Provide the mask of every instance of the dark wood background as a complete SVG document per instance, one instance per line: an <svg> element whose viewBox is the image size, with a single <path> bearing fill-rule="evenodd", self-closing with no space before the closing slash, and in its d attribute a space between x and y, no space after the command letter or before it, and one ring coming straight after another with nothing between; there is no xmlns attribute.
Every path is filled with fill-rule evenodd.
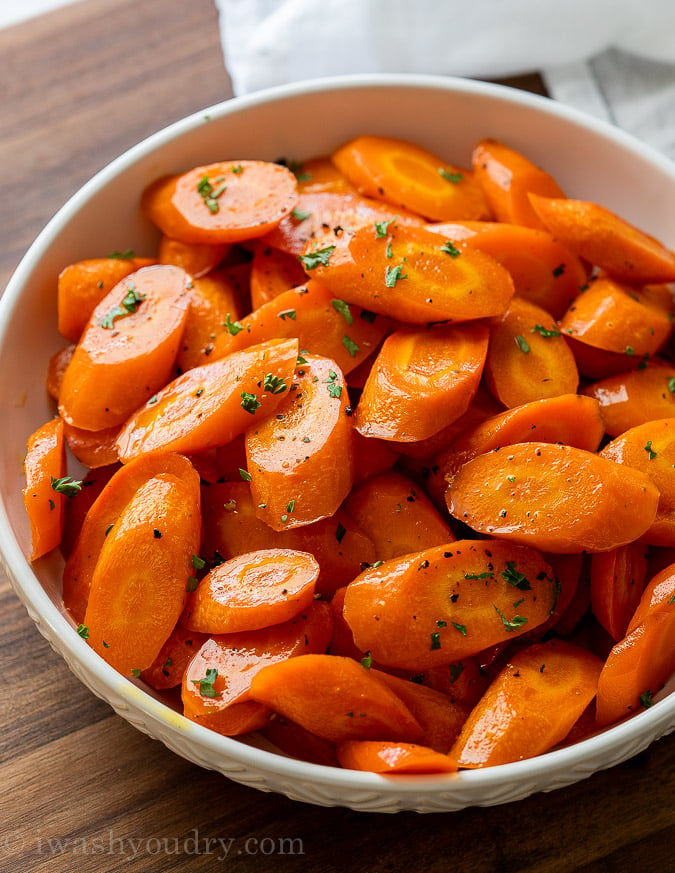
<svg viewBox="0 0 675 873"><path fill-rule="evenodd" d="M380 873L453 870L457 873L624 873L635 870L664 873L675 869L675 737L663 739L635 759L574 786L500 807L422 816L410 812L392 816L311 807L242 787L187 763L129 726L81 685L39 635L0 570L0 871L171 871L230 870ZM220 47L216 10L211 0L83 0L59 12L45 15L0 32L0 289L45 221L86 179L126 148L165 124L232 95ZM541 79L531 74L509 82L541 93Z"/></svg>

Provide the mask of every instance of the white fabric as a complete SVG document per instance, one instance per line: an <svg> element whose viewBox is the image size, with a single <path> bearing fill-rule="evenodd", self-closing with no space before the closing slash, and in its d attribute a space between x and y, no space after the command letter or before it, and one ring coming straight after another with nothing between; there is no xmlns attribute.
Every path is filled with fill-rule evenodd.
<svg viewBox="0 0 675 873"><path fill-rule="evenodd" d="M542 70L551 95L620 125L675 158L675 0L472 0L233 0L215 0L219 8L224 54L235 93L244 93L275 85L319 76L367 72L412 72L494 78Z"/></svg>

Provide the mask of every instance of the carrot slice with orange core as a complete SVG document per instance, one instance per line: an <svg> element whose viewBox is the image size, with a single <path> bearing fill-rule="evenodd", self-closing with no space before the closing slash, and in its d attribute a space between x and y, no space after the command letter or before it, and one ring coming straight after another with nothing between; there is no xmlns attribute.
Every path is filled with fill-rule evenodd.
<svg viewBox="0 0 675 873"><path fill-rule="evenodd" d="M381 566L367 569L346 587L344 615L353 632L356 645L363 651L369 651L376 662L388 666L415 670L447 664L478 653L495 644L510 640L545 621L554 607L555 587L552 570L543 557L534 550L495 540L475 541L462 540L387 561Z"/></svg>
<svg viewBox="0 0 675 873"><path fill-rule="evenodd" d="M255 551L233 558L214 568L204 577L190 597L182 620L186 627L209 634L221 634L260 629L289 620L311 604L319 571L319 565L313 556L307 552L276 548Z"/></svg>
<svg viewBox="0 0 675 873"><path fill-rule="evenodd" d="M162 264L171 264L181 267L194 278L199 278L205 275L215 268L224 259L230 248L226 243L215 244L201 243L186 243L163 236L159 243L158 256L158 262Z"/></svg>
<svg viewBox="0 0 675 873"><path fill-rule="evenodd" d="M31 560L35 560L59 545L63 533L64 521L64 502L66 495L75 493L79 488L79 483L72 483L71 477L65 477L66 465L62 419L54 418L39 427L28 439L24 466L26 485L23 491L23 500L29 519L31 531Z"/></svg>
<svg viewBox="0 0 675 873"><path fill-rule="evenodd" d="M287 397L279 406L277 415L248 428L246 437L247 471L257 515L276 531L306 525L333 515L352 488L354 472L351 418L347 413L349 401L342 373L332 360L308 354L297 371Z"/></svg>
<svg viewBox="0 0 675 873"><path fill-rule="evenodd" d="M171 382L132 415L121 430L117 445L119 456L123 462L146 452L158 450L196 452L229 443L247 428L256 415L260 418L274 412L288 390L297 360L298 350L297 339L270 341L230 355L218 361L194 368Z"/></svg>
<svg viewBox="0 0 675 873"><path fill-rule="evenodd" d="M297 202L297 181L286 167L271 162L242 160L222 162L197 167L181 175L159 179L144 191L142 201L144 211L166 236L187 243L204 243L213 244L232 243L263 236L291 212Z"/></svg>
<svg viewBox="0 0 675 873"><path fill-rule="evenodd" d="M428 150L407 141L379 136L360 136L337 149L331 157L335 165L359 191L367 195L415 212L431 220L443 221L455 218L482 219L489 217L490 212L481 187L475 182L471 171L448 163Z"/></svg>
<svg viewBox="0 0 675 873"><path fill-rule="evenodd" d="M508 664L492 683L470 715L448 756L461 768L479 768L498 765L533 757L546 751L564 738L595 696L602 664L599 658L583 648L557 639L533 645L513 655Z"/></svg>
<svg viewBox="0 0 675 873"><path fill-rule="evenodd" d="M633 541L644 534L654 521L659 497L657 489L646 474L586 451L566 445L530 442L497 449L472 459L457 472L446 494L446 500L451 514L479 532L555 553L576 553L584 551L605 551Z"/></svg>
<svg viewBox="0 0 675 873"><path fill-rule="evenodd" d="M305 282L307 277L297 257L265 244L261 242L255 249L251 266L250 281L251 303L254 310L278 296L282 293Z"/></svg>
<svg viewBox="0 0 675 873"><path fill-rule="evenodd" d="M346 740L338 745L337 752L339 762L343 768L385 774L429 774L454 772L458 769L448 756L420 744L366 740Z"/></svg>
<svg viewBox="0 0 675 873"><path fill-rule="evenodd" d="M647 366L600 380L582 389L584 394L596 398L599 403L607 434L615 437L634 427L650 421L667 418L675 416L675 367L664 363L649 363Z"/></svg>
<svg viewBox="0 0 675 873"><path fill-rule="evenodd" d="M537 215L551 233L579 256L604 269L617 279L636 284L655 282L671 282L675 280L675 254L658 240L609 210L593 202L544 196L530 195L530 201Z"/></svg>
<svg viewBox="0 0 675 873"><path fill-rule="evenodd" d="M186 629L179 621L151 665L141 672L140 678L154 689L161 690L180 686L187 666L208 638L207 635Z"/></svg>
<svg viewBox="0 0 675 873"><path fill-rule="evenodd" d="M189 305L188 286L189 278L183 270L172 266L159 265L144 268L126 277L97 306L64 374L59 395L59 411L68 423L86 430L101 430L121 424L168 380L175 360Z"/></svg>
<svg viewBox="0 0 675 873"><path fill-rule="evenodd" d="M647 549L642 543L632 543L612 551L593 555L591 561L591 603L593 614L615 641L624 637L630 621L637 607L646 584L647 562Z"/></svg>
<svg viewBox="0 0 675 873"><path fill-rule="evenodd" d="M425 328L403 326L387 337L374 363L357 407L355 422L356 429L363 435L404 442L423 440L455 421L465 412L477 390L488 351L488 329L480 323L459 326L447 325Z"/></svg>

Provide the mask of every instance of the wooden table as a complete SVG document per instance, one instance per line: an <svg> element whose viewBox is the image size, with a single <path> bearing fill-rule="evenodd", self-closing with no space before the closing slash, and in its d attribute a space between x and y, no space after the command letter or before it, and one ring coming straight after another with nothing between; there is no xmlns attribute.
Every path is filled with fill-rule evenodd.
<svg viewBox="0 0 675 873"><path fill-rule="evenodd" d="M360 871L454 871L458 873L623 873L674 870L675 735L658 742L639 757L569 788L500 807L421 816L410 812L393 817L311 807L244 788L183 761L124 722L78 682L40 636L0 572L0 666L2 681L0 760L0 871L113 871L234 870ZM232 95L220 49L216 13L211 0L168 0L146 3L135 0L87 0L0 32L0 288L44 223L79 185L121 151L166 123ZM513 81L514 85L542 90L537 76Z"/></svg>

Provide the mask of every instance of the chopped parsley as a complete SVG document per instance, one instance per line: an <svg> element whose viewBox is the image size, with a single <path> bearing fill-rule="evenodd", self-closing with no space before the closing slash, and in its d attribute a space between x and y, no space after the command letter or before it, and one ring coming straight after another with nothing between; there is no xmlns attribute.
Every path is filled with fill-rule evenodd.
<svg viewBox="0 0 675 873"><path fill-rule="evenodd" d="M518 346L522 352L526 354L530 352L530 347L529 345L522 335L515 335L515 341Z"/></svg>
<svg viewBox="0 0 675 873"><path fill-rule="evenodd" d="M493 578L493 571L487 571L477 574L472 574L464 573L464 578L468 580L479 580Z"/></svg>
<svg viewBox="0 0 675 873"><path fill-rule="evenodd" d="M649 440L644 447L644 449L648 454L649 461L657 457L657 453L652 448L652 440Z"/></svg>
<svg viewBox="0 0 675 873"><path fill-rule="evenodd" d="M359 350L359 346L348 336L344 335L342 340L342 344L346 349L351 357L355 357Z"/></svg>
<svg viewBox="0 0 675 873"><path fill-rule="evenodd" d="M539 324L535 324L535 326L531 330L532 333L537 333L545 338L552 338L561 336L561 331L554 329L549 329Z"/></svg>
<svg viewBox="0 0 675 873"><path fill-rule="evenodd" d="M653 693L648 689L641 694L639 698L641 703L643 707L648 708L653 705Z"/></svg>
<svg viewBox="0 0 675 873"><path fill-rule="evenodd" d="M76 480L69 476L58 478L51 476L51 487L56 492L64 495L69 498L71 498L82 489L83 484L81 480Z"/></svg>
<svg viewBox="0 0 675 873"><path fill-rule="evenodd" d="M186 586L186 591L191 592L195 591L198 585L198 579L193 576L189 576Z"/></svg>
<svg viewBox="0 0 675 873"><path fill-rule="evenodd" d="M329 260L336 247L335 244L299 256L298 258L306 270L310 270L314 269L320 265L328 266Z"/></svg>
<svg viewBox="0 0 675 873"><path fill-rule="evenodd" d="M115 251L106 256L110 259L116 259L129 260L134 258L135 254L134 249L129 249L122 251Z"/></svg>
<svg viewBox="0 0 675 873"><path fill-rule="evenodd" d="M311 216L311 212L303 211L295 207L291 212L292 218L298 221L303 221L307 219Z"/></svg>
<svg viewBox="0 0 675 873"><path fill-rule="evenodd" d="M438 168L438 173L447 181L453 184L458 184L463 178L463 173L459 172L454 172L442 167Z"/></svg>
<svg viewBox="0 0 675 873"><path fill-rule="evenodd" d="M206 565L206 561L199 556L193 554L191 558L193 568L197 570L203 569Z"/></svg>
<svg viewBox="0 0 675 873"><path fill-rule="evenodd" d="M453 258L460 256L461 252L451 241L447 241L442 245L440 250L444 253L449 254Z"/></svg>
<svg viewBox="0 0 675 873"><path fill-rule="evenodd" d="M361 664L367 669L370 669L372 665L372 657L370 651L368 651L361 660Z"/></svg>
<svg viewBox="0 0 675 873"><path fill-rule="evenodd" d="M116 318L128 316L135 313L141 302L145 299L145 295L138 293L133 285L129 285L127 292L120 305L114 307L99 320L98 325L106 329L112 329Z"/></svg>
<svg viewBox="0 0 675 873"><path fill-rule="evenodd" d="M250 332L250 328L246 328L241 322L237 321L232 321L230 313L227 313L225 322L221 324L226 328L230 335L235 336L244 329L248 329Z"/></svg>
<svg viewBox="0 0 675 873"><path fill-rule="evenodd" d="M506 569L501 572L501 575L508 584L512 585L520 590L531 590L531 585L525 575L520 572L516 569L515 561L506 561Z"/></svg>
<svg viewBox="0 0 675 873"><path fill-rule="evenodd" d="M385 283L386 287L393 288L399 280L406 279L407 275L403 274L403 265L400 264L394 267L387 267L385 273Z"/></svg>
<svg viewBox="0 0 675 873"><path fill-rule="evenodd" d="M257 398L257 395L243 391L240 396L242 397L241 404L242 408L247 412L253 415L262 404L260 402Z"/></svg>
<svg viewBox="0 0 675 873"><path fill-rule="evenodd" d="M278 317L282 319L282 320L286 320L287 317L294 321L296 320L296 309L288 309L282 311L278 313Z"/></svg>
<svg viewBox="0 0 675 873"><path fill-rule="evenodd" d="M454 622L452 622L452 626L462 635L465 637L467 636L467 629L465 625Z"/></svg>
<svg viewBox="0 0 675 873"><path fill-rule="evenodd" d="M528 622L527 617L516 615L509 621L496 605L493 606L501 619L505 629L509 632L513 632L517 630L522 626Z"/></svg>
<svg viewBox="0 0 675 873"><path fill-rule="evenodd" d="M83 624L79 624L77 628L77 632L79 636L80 636L84 639L89 639L89 631L88 627Z"/></svg>
<svg viewBox="0 0 675 873"><path fill-rule="evenodd" d="M219 213L219 205L218 200L226 190L227 186L223 184L224 176L217 177L214 181L218 183L218 187L214 188L207 175L204 175L197 184L197 191L202 198L209 211L213 214Z"/></svg>
<svg viewBox="0 0 675 873"><path fill-rule="evenodd" d="M387 238L389 225L393 223L396 219L389 219L391 220L375 222L376 238Z"/></svg>
<svg viewBox="0 0 675 873"><path fill-rule="evenodd" d="M436 650L441 648L440 632L432 632L430 635L431 641L430 650Z"/></svg>
<svg viewBox="0 0 675 873"><path fill-rule="evenodd" d="M345 301L338 299L333 299L331 302L333 309L344 318L348 325L353 324L354 319L349 306Z"/></svg>
<svg viewBox="0 0 675 873"><path fill-rule="evenodd" d="M219 692L216 691L214 685L218 675L216 668L210 668L206 670L205 678L197 680L192 680L193 684L199 686L200 694L205 697L212 698L216 698L221 696Z"/></svg>
<svg viewBox="0 0 675 873"><path fill-rule="evenodd" d="M287 390L287 385L282 377L273 375L271 372L265 375L263 383L263 389L274 395L280 394Z"/></svg>

